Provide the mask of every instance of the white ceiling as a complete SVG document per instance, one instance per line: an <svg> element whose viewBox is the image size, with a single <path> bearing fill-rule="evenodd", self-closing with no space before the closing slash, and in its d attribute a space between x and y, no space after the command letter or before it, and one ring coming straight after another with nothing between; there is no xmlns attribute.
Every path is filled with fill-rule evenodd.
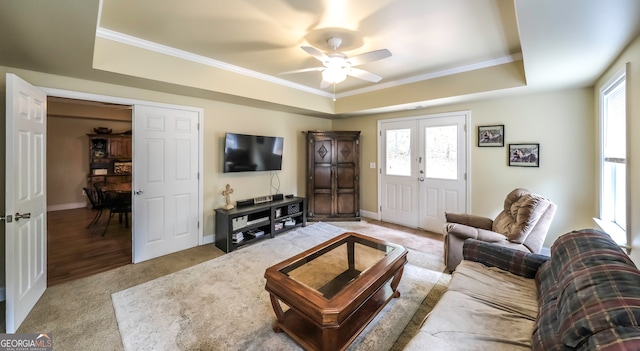
<svg viewBox="0 0 640 351"><path fill-rule="evenodd" d="M350 56L385 48L391 51L392 57L359 66L384 78L377 84L350 77L336 86L337 98L397 87L412 83L522 60L525 80L522 88L542 90L591 85L624 47L640 33L640 0L279 0L194 0L178 2L174 0L63 0L51 1L23 0L0 2L0 65L113 83L171 91L175 87L93 68L93 46L97 36L176 55L193 60L207 59L209 64L323 96L333 96L333 87L320 89L320 71L279 76L279 72L321 66L319 62L299 48L307 44L323 51L331 50L325 43L329 36L339 35L344 41L339 50ZM372 108L371 112L429 105L429 97L417 97L408 103ZM465 96L451 96L452 100Z"/></svg>

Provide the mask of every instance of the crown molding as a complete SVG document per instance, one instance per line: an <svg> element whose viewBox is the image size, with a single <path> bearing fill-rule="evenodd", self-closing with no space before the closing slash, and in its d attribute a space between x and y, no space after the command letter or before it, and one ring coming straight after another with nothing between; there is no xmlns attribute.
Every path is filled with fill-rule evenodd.
<svg viewBox="0 0 640 351"><path fill-rule="evenodd" d="M105 39L113 41L186 60L265 81L325 97L334 98L341 98L395 87L416 82L447 76L500 65L522 60L522 53L518 53L496 59L454 68L420 75L398 80L381 83L365 88L357 89L335 94L326 91L313 88L268 75L213 59L149 41L111 30L99 26L96 32L96 36Z"/></svg>
<svg viewBox="0 0 640 351"><path fill-rule="evenodd" d="M517 53L512 55L503 57L474 64L454 68L420 75L398 80L381 83L369 87L347 91L336 95L336 98L342 98L346 97L395 87L403 85L431 79L447 76L500 65L522 60L522 53Z"/></svg>
<svg viewBox="0 0 640 351"><path fill-rule="evenodd" d="M335 94L321 90L312 88L268 75L213 59L200 55L156 43L104 28L98 27L95 36L105 39L167 55L231 72L258 79L283 86L318 95L333 98Z"/></svg>

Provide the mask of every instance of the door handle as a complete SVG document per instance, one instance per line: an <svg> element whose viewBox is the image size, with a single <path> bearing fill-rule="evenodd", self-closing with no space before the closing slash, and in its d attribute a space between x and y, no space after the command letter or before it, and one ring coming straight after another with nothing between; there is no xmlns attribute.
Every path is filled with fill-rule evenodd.
<svg viewBox="0 0 640 351"><path fill-rule="evenodd" d="M30 213L25 213L21 214L17 212L16 213L14 217L14 218L16 222L23 218L25 219L29 219L31 215Z"/></svg>
<svg viewBox="0 0 640 351"><path fill-rule="evenodd" d="M143 190L139 189L138 188L135 192L135 195L141 195L143 194Z"/></svg>

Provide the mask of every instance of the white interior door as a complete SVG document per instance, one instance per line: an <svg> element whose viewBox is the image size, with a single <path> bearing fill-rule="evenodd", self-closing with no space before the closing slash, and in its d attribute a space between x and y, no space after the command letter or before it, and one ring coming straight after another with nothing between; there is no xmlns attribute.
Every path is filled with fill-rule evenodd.
<svg viewBox="0 0 640 351"><path fill-rule="evenodd" d="M424 161L419 164L421 175L419 179L419 227L431 231L440 233L446 221L444 212L454 212L463 213L466 209L466 146L465 119L464 114L451 116L421 119L418 123L420 151L418 156Z"/></svg>
<svg viewBox="0 0 640 351"><path fill-rule="evenodd" d="M382 155L380 168L381 178L381 220L388 222L401 224L411 227L418 227L418 176L416 164L417 160L417 125L415 120L408 121L386 122L381 124L381 133Z"/></svg>
<svg viewBox="0 0 640 351"><path fill-rule="evenodd" d="M133 149L134 154L133 165L133 207L135 215L132 225L134 229L133 258L134 262L139 262L189 248L198 245L199 227L199 183L198 179L199 165L199 134L198 130L199 112L179 109L134 105L133 128L134 132Z"/></svg>
<svg viewBox="0 0 640 351"><path fill-rule="evenodd" d="M7 73L6 78L6 186L5 208L7 217L5 218L6 248L6 332L14 334L46 289L47 281L47 224L46 201L46 94L13 74Z"/></svg>
<svg viewBox="0 0 640 351"><path fill-rule="evenodd" d="M444 215L445 211L458 212L466 212L467 186L466 176L467 170L467 138L464 126L469 115L465 112L425 116L417 118L380 122L380 144L381 148L380 167L380 218L384 221L441 233L445 220Z"/></svg>

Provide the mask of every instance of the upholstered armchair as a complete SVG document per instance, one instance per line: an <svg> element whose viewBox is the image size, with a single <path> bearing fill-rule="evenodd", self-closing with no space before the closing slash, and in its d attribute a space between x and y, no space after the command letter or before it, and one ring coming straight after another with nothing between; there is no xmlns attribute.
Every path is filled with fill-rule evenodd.
<svg viewBox="0 0 640 351"><path fill-rule="evenodd" d="M557 207L552 201L521 188L516 188L508 194L504 202L504 208L494 220L485 217L469 214L445 213L447 222L444 228L444 257L446 266L449 271L454 271L456 267L462 260L462 250L464 241L469 238L485 241L498 245L533 253L540 253L548 230L556 211Z"/></svg>

